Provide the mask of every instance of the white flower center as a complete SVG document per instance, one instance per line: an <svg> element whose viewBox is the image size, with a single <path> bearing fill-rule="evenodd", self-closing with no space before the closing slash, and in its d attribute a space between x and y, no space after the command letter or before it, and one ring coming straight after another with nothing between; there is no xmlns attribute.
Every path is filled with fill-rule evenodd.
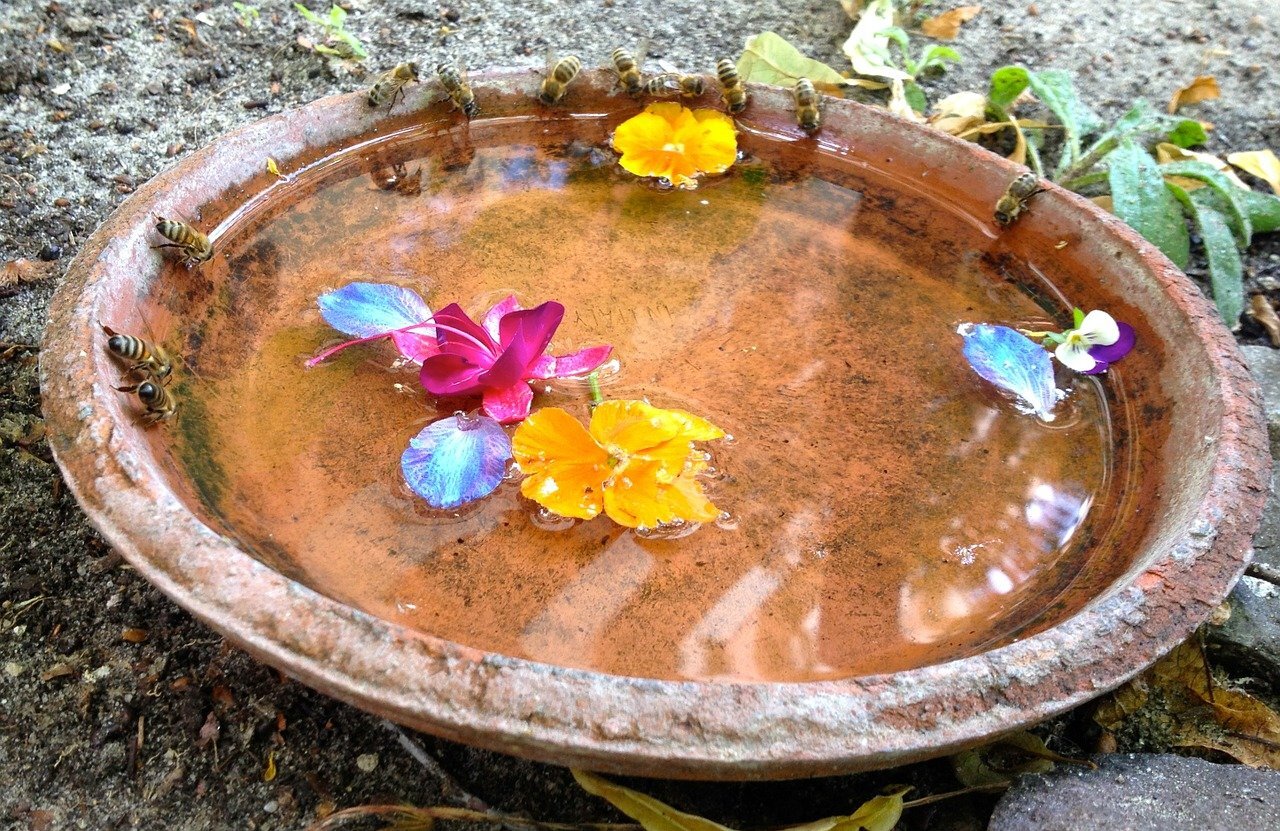
<svg viewBox="0 0 1280 831"><path fill-rule="evenodd" d="M683 154L685 151L685 145L682 143L667 143L662 147L663 152L667 152L679 154Z"/></svg>

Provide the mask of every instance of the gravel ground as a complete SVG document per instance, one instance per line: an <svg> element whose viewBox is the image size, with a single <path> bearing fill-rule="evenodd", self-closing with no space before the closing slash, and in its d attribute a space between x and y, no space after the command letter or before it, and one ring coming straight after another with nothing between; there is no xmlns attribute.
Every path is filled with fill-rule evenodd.
<svg viewBox="0 0 1280 831"><path fill-rule="evenodd" d="M438 777L419 764L378 720L305 689L230 648L120 563L86 522L63 487L41 436L34 349L0 347L0 734L0 828L303 828L326 806L397 800L427 805L449 795ZM223 132L269 114L366 83L297 46L297 36L317 34L283 2L262 2L256 26L242 28L230 3L136 4L115 0L66 3L4 0L0 16L0 265L24 258L20 284L0 285L0 342L38 344L49 298L80 243L138 184ZM966 62L929 86L932 95L982 87L992 68L1010 62L1072 70L1085 99L1112 118L1138 95L1161 101L1196 74L1216 74L1224 96L1194 111L1214 124L1212 152L1280 146L1280 5L1244 0L1137 0L1124 4L991 1L955 42ZM652 54L685 66L704 66L712 56L737 53L745 35L772 28L815 57L841 66L839 47L850 25L838 3L539 1L508 5L455 0L446 4L355 2L347 27L369 47L373 67L450 56L470 65L540 65L548 44L602 63L612 46L653 34ZM667 798L729 822L759 825L845 812L885 781L913 782L926 791L954 788L943 762L870 777L770 785L647 785ZM566 772L418 737L469 790L497 807L546 819L609 818L609 813L578 792ZM982 828L993 800L980 798L908 813L910 827ZM1280 233L1260 238L1246 264L1256 285L1273 290L1280 284Z"/></svg>

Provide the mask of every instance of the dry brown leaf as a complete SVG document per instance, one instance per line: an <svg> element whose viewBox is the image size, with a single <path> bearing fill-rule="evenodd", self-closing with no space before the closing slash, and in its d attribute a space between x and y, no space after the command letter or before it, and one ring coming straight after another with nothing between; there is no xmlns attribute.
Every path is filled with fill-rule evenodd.
<svg viewBox="0 0 1280 831"><path fill-rule="evenodd" d="M1267 182L1274 193L1280 195L1280 160L1270 148L1259 151L1248 151L1229 154L1226 160L1231 164Z"/></svg>
<svg viewBox="0 0 1280 831"><path fill-rule="evenodd" d="M840 0L840 5L847 15L852 20L857 20L864 4L865 0Z"/></svg>
<svg viewBox="0 0 1280 831"><path fill-rule="evenodd" d="M983 7L979 5L959 7L925 20L921 24L921 31L928 37L940 40L953 40L958 34L961 26L978 15Z"/></svg>
<svg viewBox="0 0 1280 831"><path fill-rule="evenodd" d="M277 768L274 756L274 751L269 751L265 768L262 774L262 780L265 782L271 782L277 777Z"/></svg>
<svg viewBox="0 0 1280 831"><path fill-rule="evenodd" d="M951 135L959 135L985 122L985 114L987 103L986 96L979 93L966 91L953 94L937 102L934 106L934 111L929 120L929 124L936 129Z"/></svg>
<svg viewBox="0 0 1280 831"><path fill-rule="evenodd" d="M1273 347L1280 348L1280 318L1266 296L1261 294L1255 294L1250 297L1249 315L1266 330Z"/></svg>
<svg viewBox="0 0 1280 831"><path fill-rule="evenodd" d="M0 288L2 288L36 282L53 277L56 273L57 264L53 262L35 261L23 258L5 262L0 269Z"/></svg>
<svg viewBox="0 0 1280 831"><path fill-rule="evenodd" d="M1170 99L1167 110L1171 114L1175 113L1182 107L1188 105L1219 98L1222 92L1214 76L1207 75L1197 77L1188 84L1177 90Z"/></svg>
<svg viewBox="0 0 1280 831"><path fill-rule="evenodd" d="M1156 145L1157 161L1161 164L1173 161L1195 161L1207 164L1220 172L1238 187L1246 190L1250 188L1235 173L1226 162L1212 154L1189 150L1167 142L1162 142Z"/></svg>

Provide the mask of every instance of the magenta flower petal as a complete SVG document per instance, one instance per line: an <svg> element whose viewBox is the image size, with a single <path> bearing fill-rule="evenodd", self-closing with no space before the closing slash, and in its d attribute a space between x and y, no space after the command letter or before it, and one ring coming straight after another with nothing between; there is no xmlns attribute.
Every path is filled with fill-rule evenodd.
<svg viewBox="0 0 1280 831"><path fill-rule="evenodd" d="M440 310L434 317L435 322L456 331L447 331L443 328L437 330L438 342L441 351L465 358L471 364L486 368L492 365L497 356L497 344L483 328L470 319L457 303L453 303Z"/></svg>
<svg viewBox="0 0 1280 831"><path fill-rule="evenodd" d="M415 332L398 332L391 335L391 338L401 355L418 364L424 363L425 359L440 352L436 336L432 334L422 334Z"/></svg>
<svg viewBox="0 0 1280 831"><path fill-rule="evenodd" d="M611 345L599 345L585 348L563 356L544 355L536 360L527 377L539 380L585 375L595 370L607 361L612 351Z"/></svg>
<svg viewBox="0 0 1280 831"><path fill-rule="evenodd" d="M509 387L516 382L529 377L529 370L534 363L545 351L564 314L564 306L554 301L548 301L533 309L517 311L504 316L500 322L502 353L493 364L486 378L486 385L498 389Z"/></svg>
<svg viewBox="0 0 1280 831"><path fill-rule="evenodd" d="M478 394L486 388L485 376L489 367L476 366L459 355L442 353L428 357L423 363L420 373L420 383L430 394L442 396L453 396Z"/></svg>
<svg viewBox="0 0 1280 831"><path fill-rule="evenodd" d="M490 308L483 317L482 326L495 343L500 341L500 324L501 318L522 308L514 295L510 295Z"/></svg>
<svg viewBox="0 0 1280 831"><path fill-rule="evenodd" d="M1088 354L1100 363L1104 365L1114 363L1122 358L1132 350L1136 343L1136 332L1128 323L1118 322L1119 337L1115 343L1108 345L1099 345L1089 348ZM1096 367L1094 371L1085 374L1094 374L1098 371Z"/></svg>
<svg viewBox="0 0 1280 831"><path fill-rule="evenodd" d="M520 421L529 416L534 393L526 381L520 381L504 389L485 388L482 407L485 414L503 424L508 424Z"/></svg>

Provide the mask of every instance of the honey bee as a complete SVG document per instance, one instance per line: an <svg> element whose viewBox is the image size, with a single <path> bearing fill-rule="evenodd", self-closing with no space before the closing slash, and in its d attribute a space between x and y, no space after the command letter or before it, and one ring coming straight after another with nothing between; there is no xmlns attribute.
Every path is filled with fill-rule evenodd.
<svg viewBox="0 0 1280 831"><path fill-rule="evenodd" d="M730 113L739 113L745 108L747 101L747 92L732 60L725 58L717 61L717 74L725 103Z"/></svg>
<svg viewBox="0 0 1280 831"><path fill-rule="evenodd" d="M994 215L995 220L999 225L1007 227L1012 224L1026 208L1026 204L1031 197L1043 191L1035 174L1029 172L1021 175L1012 181L1004 193L995 204Z"/></svg>
<svg viewBox="0 0 1280 831"><path fill-rule="evenodd" d="M418 68L415 62L403 62L379 76L367 93L366 100L369 107L377 107L387 103L389 109L393 108L398 99L404 96L404 88L409 82L418 80Z"/></svg>
<svg viewBox="0 0 1280 831"><path fill-rule="evenodd" d="M639 94L644 90L645 86L641 68L647 49L647 40L642 42L635 55L624 48L620 47L613 50L611 57L614 70L617 75L619 85L630 95L634 96Z"/></svg>
<svg viewBox="0 0 1280 831"><path fill-rule="evenodd" d="M377 189L397 193L408 196L413 196L421 193L422 187L421 181L422 171L421 167L416 168L411 175L408 171L406 164L397 162L389 165L377 165L370 169L370 177Z"/></svg>
<svg viewBox="0 0 1280 831"><path fill-rule="evenodd" d="M537 97L539 101L545 105L550 106L559 102L564 95L567 87L577 76L581 69L581 62L576 56L567 56L552 64L549 56L548 64L549 68L547 74L542 83Z"/></svg>
<svg viewBox="0 0 1280 831"><path fill-rule="evenodd" d="M119 333L104 324L100 324L103 331L108 337L106 347L111 354L126 361L133 361L129 369L129 373L141 373L146 377L162 383L171 375L173 368L173 359L164 348L135 336Z"/></svg>
<svg viewBox="0 0 1280 831"><path fill-rule="evenodd" d="M793 89L793 95L796 108L796 117L798 125L807 132L814 133L819 129L821 121L820 98L811 80L806 78L798 78Z"/></svg>
<svg viewBox="0 0 1280 831"><path fill-rule="evenodd" d="M648 95L659 96L677 94L688 97L700 96L705 90L705 77L698 75L691 75L669 72L654 77L645 84L644 90Z"/></svg>
<svg viewBox="0 0 1280 831"><path fill-rule="evenodd" d="M440 63L436 70L442 87L449 96L456 108L462 112L469 119L475 117L479 111L475 96L466 78L465 72L461 72L455 67L445 63Z"/></svg>
<svg viewBox="0 0 1280 831"><path fill-rule="evenodd" d="M190 225L184 222L157 216L156 229L159 234L171 242L152 247L157 248L176 248L183 254L182 263L189 266L207 261L213 257L213 248L207 236Z"/></svg>
<svg viewBox="0 0 1280 831"><path fill-rule="evenodd" d="M117 391L127 393L135 393L145 409L144 420L151 424L170 419L176 416L178 407L175 399L164 386L157 382L149 379L136 384L124 387L115 387Z"/></svg>

